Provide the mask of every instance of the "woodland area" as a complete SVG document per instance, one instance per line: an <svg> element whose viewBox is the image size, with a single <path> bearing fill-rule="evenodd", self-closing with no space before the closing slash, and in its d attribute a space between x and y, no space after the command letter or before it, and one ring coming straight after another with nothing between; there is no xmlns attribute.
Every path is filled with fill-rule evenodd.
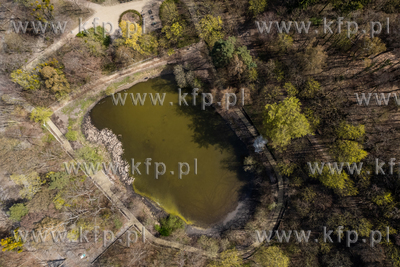
<svg viewBox="0 0 400 267"><path fill-rule="evenodd" d="M400 266L400 169L397 163L392 174L388 172L390 158L400 158L400 149L394 144L400 139L399 106L394 97L385 105L380 105L372 99L369 105L358 105L356 94L369 93L398 93L400 42L400 0L234 0L204 0L192 2L187 0L165 0L160 7L162 29L141 35L139 15L121 16L122 35L102 37L102 27L78 35L32 69L26 70L23 65L62 37L51 33L36 33L29 27L27 34L6 33L11 19L19 18L46 21L76 20L78 16L90 16L86 1L43 0L43 4L32 0L0 0L1 59L0 68L0 243L3 250L0 254L0 266L18 266L30 259L32 251L43 257L47 248L33 242L22 243L15 240L14 230L68 229L70 240L76 239L80 227L91 231L96 225L103 229L119 231L126 219L85 175L67 175L61 167L71 159L42 123L52 116L52 105L74 100L87 84L146 59L154 57L172 57L193 43L205 42L214 71L207 74L213 83L197 74L190 63L173 65L173 71L177 84L181 87L200 88L200 92L220 94L245 90L246 99L244 109L258 130L268 141L268 147L276 158L280 173L287 181L285 212L277 230L311 230L310 243L277 242L275 237L268 245L262 245L250 255L242 256L255 240L254 230L267 230L267 217L276 205L271 198L269 177L262 171L262 163L256 154L244 159L243 168L258 175L259 199L252 218L243 227L227 229L216 235L187 235L183 221L173 215L159 214L154 216L138 197L129 204L143 224L158 237L197 247L215 255L212 259L184 251L138 243L129 248L117 243L111 246L94 265L99 266L274 266L278 267L295 266ZM104 148L87 143L81 131L82 117L69 118L66 136L81 159L91 162L108 160L110 156ZM311 21L309 34L297 34L294 29L280 33L273 24L270 33L259 33L256 22ZM321 174L310 172L309 163L334 162L364 163L359 174L344 170L341 174L332 173L326 165ZM340 235L342 243L322 242L324 226L333 230L343 225L343 231L356 230L360 240L346 248L346 237L334 231L331 236L335 241ZM332 33L323 33L324 18L336 22L339 16L345 21L357 21L358 33L348 33L346 23L338 34L338 23L331 24ZM360 239L369 237L371 230L381 230L382 242L372 247ZM125 19L138 22L139 30L129 37L125 34L128 23ZM382 32L370 38L371 22L382 22ZM375 162L377 158L385 162L385 174L375 174ZM80 99L81 110L85 110L94 99ZM58 244L56 250L61 254L74 248ZM101 95L109 95L115 92L116 87L109 87ZM388 17L391 22L389 34L384 28ZM390 228L389 242L385 242L386 227Z"/></svg>

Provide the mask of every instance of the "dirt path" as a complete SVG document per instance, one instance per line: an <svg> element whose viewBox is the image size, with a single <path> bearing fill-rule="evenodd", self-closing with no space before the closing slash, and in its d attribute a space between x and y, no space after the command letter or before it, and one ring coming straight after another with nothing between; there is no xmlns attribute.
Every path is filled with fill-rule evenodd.
<svg viewBox="0 0 400 267"><path fill-rule="evenodd" d="M276 187L273 187L272 191L276 199L276 206L269 214L269 221L268 226L266 230L272 230L276 229L279 225L280 221L283 216L285 209L285 196L286 184L276 168L276 162L267 147L268 146L264 146L262 154L266 157L269 163L272 167L277 179ZM244 124L248 131L254 139L260 135L257 130L247 118L245 115L243 110L238 108L234 108L226 113L234 112ZM188 7L192 20L195 26L197 31L199 31L199 19L197 15L195 2L191 0L184 0L184 2ZM257 249L261 244L255 241L249 248L242 253L242 257L247 258L254 254ZM217 76L215 67L211 64L211 70L215 78ZM263 162L264 167L268 168L268 164L265 162ZM205 55L208 59L209 62L211 62L211 58L209 56ZM224 113L220 115L224 117Z"/></svg>
<svg viewBox="0 0 400 267"><path fill-rule="evenodd" d="M132 227L141 235L145 234L147 240L153 243L161 246L174 248L182 250L189 252L201 254L208 257L212 257L211 254L203 250L193 247L184 245L176 242L168 241L158 238L154 236L148 231L122 202L117 195L112 192L113 183L111 181L105 174L103 171L101 171L91 176L86 174L95 184L103 193L120 211L129 221L125 224L123 228L128 228ZM50 120L46 121L46 125L57 140L75 162L74 153L71 147L68 142L54 123ZM107 248L102 248L94 254L89 256L90 262L94 262ZM67 259L65 265L69 261L74 261L74 259ZM116 240L121 236L117 235ZM126 231L124 231L119 235L121 235Z"/></svg>
<svg viewBox="0 0 400 267"><path fill-rule="evenodd" d="M94 18L98 18L96 21L98 25L102 26L104 22L108 30L107 22L110 22L113 26L113 32L119 27L118 24L119 16L125 11L131 9L137 10L139 13L147 11L147 9L151 9L153 3L157 3L159 1L149 0L137 0L129 2L120 4L112 6L104 6L100 5L90 2L87 4L90 9L94 10L94 14L84 21L81 22L83 26L86 22L85 29L93 27ZM26 69L31 69L37 65L43 57L48 57L49 55L57 50L70 40L74 38L79 31L79 26L78 26L55 43L50 46L43 51L39 54L35 55L35 57L27 62L24 67ZM147 29L151 29L148 25Z"/></svg>
<svg viewBox="0 0 400 267"><path fill-rule="evenodd" d="M131 212L122 202L117 195L112 192L113 183L103 171L101 171L92 176L86 174L103 193L120 211L129 221L121 228L123 229L133 229L141 235L144 233L148 241L160 246L173 248L203 255L207 257L214 258L211 254L203 250L194 247L188 246L175 242L167 241L163 239L157 238L148 231L144 227ZM98 87L101 88L105 86L105 81L112 81L118 78L122 78L137 72L167 64L167 61L164 61L157 58L154 62L146 63L127 69L106 77L98 81ZM109 246L99 248L93 252L87 253L88 257L87 259L82 260L76 255L71 255L66 258L62 266L88 266L101 256L106 251ZM64 136L56 125L49 119L43 124L55 138L70 157L75 161L74 152L69 142ZM23 106L30 112L35 108L28 104ZM114 240L118 240L119 237L125 233L125 230L119 232ZM57 109L62 108L66 104L52 108ZM111 245L114 242L110 242Z"/></svg>
<svg viewBox="0 0 400 267"><path fill-rule="evenodd" d="M199 253L208 257L213 257L208 253L200 249L157 238L147 231L143 226L131 212L111 190L113 184L107 176L101 171L90 177L97 187L101 190L129 221L123 227L123 229L134 228L139 234L145 234L147 240L157 245L184 250L188 252ZM110 22L117 26L119 15L124 11L128 9L134 9L141 12L146 5L152 1L143 0L112 6L102 6L94 4L90 4L90 8L94 9L95 13L87 20L88 29L95 16L99 18L98 23ZM275 169L276 163L266 146L263 151L274 170L278 180L276 191L277 199L277 205L274 211L270 213L270 229L274 229L278 225L284 209L284 190L283 179ZM75 37L79 30L78 27L54 44L26 64L24 68L29 69L40 63L41 58L48 56L62 46L69 40ZM74 152L71 146L57 127L51 120L47 120L46 126L69 155L74 160ZM62 266L82 266L93 263L108 248L101 248L89 256L89 260L84 264L78 257L68 257ZM132 74L133 71L142 71L145 67L145 63L130 69L124 70L109 76L103 78L97 82L98 86L104 86L104 83ZM257 137L258 133L244 115L240 109L234 110L253 137ZM256 249L260 244L255 242L250 248L242 253L243 258L253 254ZM189 9L196 26L198 21L195 11L194 3L189 1L188 2ZM66 104L55 107L52 108L57 110ZM166 62L160 62L156 65L166 64ZM148 68L154 67L151 63ZM214 67L212 72L216 73ZM117 235L116 239L120 238Z"/></svg>
<svg viewBox="0 0 400 267"><path fill-rule="evenodd" d="M161 239L155 237L149 232L145 228L122 202L117 195L113 193L111 189L113 185L112 181L101 171L92 176L87 175L103 193L121 212L129 221L124 225L123 229L132 228L140 234L145 231L146 240L148 240L157 245L179 249L195 253L199 253L208 257L213 257L208 253L200 249ZM276 162L266 146L263 153L266 157L273 168L278 181L273 191L277 204L275 208L269 215L269 221L268 230L273 230L278 226L284 211L284 182L276 168ZM51 132L70 156L74 160L74 152L72 148L61 132L53 122L50 119L46 124ZM246 117L241 109L235 109L231 110L242 122L252 137L255 138L259 135L258 132ZM241 254L244 257L248 257L254 253L261 244L256 242ZM108 247L104 248L102 247L95 252L94 254L89 256L89 262L93 262L105 252ZM67 259L66 264L77 259L71 258L72 259ZM124 75L128 75L133 73L127 71L123 71ZM117 235L115 239L116 240L120 237ZM120 235L121 235L126 231L122 231ZM135 69L130 70L135 72Z"/></svg>
<svg viewBox="0 0 400 267"><path fill-rule="evenodd" d="M284 180L280 174L276 166L276 162L273 156L267 147L268 146L263 147L262 157L268 161L268 164L265 160L263 163L264 167L268 170L270 165L271 166L276 177L277 183L272 186L272 193L275 199L276 206L268 215L268 224L265 230L268 232L269 230L274 231L279 225L280 221L283 216L285 209L285 198L286 184ZM259 136L259 132L257 130L245 115L244 111L240 108L233 108L226 113L234 113L233 116L234 116L243 123L245 127L252 137L252 143ZM257 240L246 250L242 252L242 258L248 258L255 253L260 246L267 243L260 244Z"/></svg>
<svg viewBox="0 0 400 267"><path fill-rule="evenodd" d="M157 58L149 58L123 70L119 71L115 73L101 78L97 80L81 87L83 89L75 94L71 95L70 100L66 102L56 102L52 105L50 107L54 113L55 113L64 107L75 101L81 97L85 96L88 92L95 93L99 92L105 88L109 85L117 81L136 73L148 70L154 68L167 65L168 61L163 59Z"/></svg>

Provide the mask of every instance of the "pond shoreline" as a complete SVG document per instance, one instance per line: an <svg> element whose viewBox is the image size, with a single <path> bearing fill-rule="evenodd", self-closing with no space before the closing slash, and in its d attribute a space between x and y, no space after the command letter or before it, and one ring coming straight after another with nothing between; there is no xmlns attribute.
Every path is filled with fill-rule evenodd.
<svg viewBox="0 0 400 267"><path fill-rule="evenodd" d="M111 156L112 162L116 166L124 166L119 168L118 169L118 176L120 181L124 183L126 188L135 195L141 197L143 202L152 212L154 216L159 217L168 214L165 210L152 200L135 192L132 185L133 179L129 175L130 164L123 159L123 149L121 141L118 138L111 130L107 129L98 130L91 122L90 114L93 107L107 96L102 96L101 98L90 106L84 117L81 129L88 141L99 145L103 145ZM251 197L252 192L242 192L239 197L236 207L218 222L206 228L200 227L195 223L187 226L187 235L195 235L204 234L211 235L216 237L220 236L222 232L232 227L239 228L245 224L251 217L255 206ZM117 89L115 92L126 90L139 83L146 82L150 79L162 76L165 74L163 73L159 73L145 79L141 79ZM214 110L221 118L225 123L229 125L229 122L218 109L214 108ZM251 188L250 191L253 191L253 184L250 180L249 183ZM234 134L239 137L237 133L230 127Z"/></svg>
<svg viewBox="0 0 400 267"><path fill-rule="evenodd" d="M168 213L154 201L137 193L133 188L131 178L126 179L126 182L123 181L124 177L129 176L129 167L128 169L123 171L124 176L120 176L119 171L117 176L120 180L124 184L126 189L135 197L139 199L149 208L153 215L158 218L165 217ZM146 77L141 79L135 80L132 82L116 88L114 93L120 92L128 89L133 86L137 84L146 82L150 79L172 74L172 70L164 67L162 70ZM94 143L88 140L83 128L88 117L90 125L85 126L88 127L92 127L101 132L91 123L90 114L92 109L101 101L109 95L101 95L87 108L85 113L83 117L82 123L80 127L81 132L84 134L86 140L92 143ZM100 142L95 144L105 147L107 151L111 157L113 166L118 166L119 161L122 167L124 162L127 163L122 157L123 153L114 158L113 153L117 155L119 153L116 153L107 149L106 143ZM107 129L112 135L116 137L119 142L114 144L119 147L120 145L123 151L123 147L121 142L115 134L109 129ZM112 180L113 180L110 175L106 175ZM144 223L143 221L140 222Z"/></svg>
<svg viewBox="0 0 400 267"><path fill-rule="evenodd" d="M214 237L220 237L223 232L229 230L238 230L243 228L247 222L251 219L254 214L257 200L253 198L255 186L254 182L258 177L253 177L251 181L247 181L250 187L247 191L242 193L238 201L235 209L227 214L224 219L217 223L209 227L205 228L198 227L194 225L189 225L187 228L187 233L190 235L206 235ZM230 128L241 141L246 145L248 150L252 148L243 140L241 135L240 137L240 132L235 131L231 124L229 120L228 112L224 111L222 108L217 106L215 104L211 105L215 112L219 114L224 122L229 125Z"/></svg>
<svg viewBox="0 0 400 267"><path fill-rule="evenodd" d="M105 129L99 130L91 123L91 119L88 114L84 119L82 125L82 131L89 142L94 143L100 145L104 145L111 156L112 164L117 167L117 172L119 177L121 181L129 185L133 183L133 178L129 177L129 163L122 158L124 151L121 141L118 138L110 129Z"/></svg>

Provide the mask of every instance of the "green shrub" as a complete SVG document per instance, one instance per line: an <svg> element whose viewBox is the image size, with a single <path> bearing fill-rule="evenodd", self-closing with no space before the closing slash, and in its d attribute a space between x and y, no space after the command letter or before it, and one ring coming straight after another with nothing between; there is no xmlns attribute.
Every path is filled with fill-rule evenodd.
<svg viewBox="0 0 400 267"><path fill-rule="evenodd" d="M207 267L244 267L249 265L243 265L243 260L236 248L228 250L227 250L221 253L219 259L215 261L214 261ZM281 267L277 265L276 265L275 267Z"/></svg>
<svg viewBox="0 0 400 267"><path fill-rule="evenodd" d="M59 210L63 208L65 206L70 206L64 202L66 202L65 199L62 198L61 193L58 193L53 200L54 205L57 210Z"/></svg>
<svg viewBox="0 0 400 267"><path fill-rule="evenodd" d="M10 219L17 222L21 220L27 213L28 215L29 210L24 204L20 203L16 204L14 204L10 209Z"/></svg>
<svg viewBox="0 0 400 267"><path fill-rule="evenodd" d="M183 229L185 225L183 221L178 217L174 215L170 215L166 218L164 218L160 220L160 225L161 226L155 225L155 229L163 236L168 236L172 234L172 232L178 229Z"/></svg>
<svg viewBox="0 0 400 267"><path fill-rule="evenodd" d="M280 82L284 79L285 75L283 68L282 63L278 62L280 61L275 61L273 67L274 65L273 73L274 79L275 77L277 81Z"/></svg>
<svg viewBox="0 0 400 267"><path fill-rule="evenodd" d="M78 132L76 131L72 131L70 126L69 128L68 126L68 131L65 135L65 137L66 137L68 141L77 141L78 137Z"/></svg>
<svg viewBox="0 0 400 267"><path fill-rule="evenodd" d="M115 92L115 87L113 86L109 86L109 88L108 86L104 92L104 94L108 96L114 94Z"/></svg>
<svg viewBox="0 0 400 267"><path fill-rule="evenodd" d="M14 230L14 234L9 237L5 239L1 239L0 241L0 245L3 246L2 252L3 251L16 251L20 254L23 250L23 244L22 237L21 239L18 232L18 228ZM0 265L0 267L3 266L7 266L5 265Z"/></svg>
<svg viewBox="0 0 400 267"><path fill-rule="evenodd" d="M40 83L39 76L31 72L28 72L24 70L20 69L16 70L11 73L11 80L16 83L23 87L23 89L28 90L36 90L40 88Z"/></svg>
<svg viewBox="0 0 400 267"><path fill-rule="evenodd" d="M113 222L114 220L114 226L115 224L116 229L120 229L123 225L123 224L118 218L114 218Z"/></svg>
<svg viewBox="0 0 400 267"><path fill-rule="evenodd" d="M9 178L17 184L17 185L22 186L22 188L19 192L20 196L23 198L29 199L29 200L33 198L33 196L41 190L41 186L44 182L40 177L37 172L31 172L29 173L20 175L16 174L12 174Z"/></svg>
<svg viewBox="0 0 400 267"><path fill-rule="evenodd" d="M66 172L49 172L48 174L47 172L46 178L50 180L49 190L55 189L63 190L69 183L70 182L70 178Z"/></svg>
<svg viewBox="0 0 400 267"><path fill-rule="evenodd" d="M86 146L78 150L77 154L79 158L83 159L86 163L91 163L95 164L102 161L102 156L100 155L99 154L97 149Z"/></svg>
<svg viewBox="0 0 400 267"><path fill-rule="evenodd" d="M56 95L57 98L60 98L66 95L70 92L70 86L62 70L49 66L44 66L40 71L40 73L41 77L44 82L44 86Z"/></svg>
<svg viewBox="0 0 400 267"><path fill-rule="evenodd" d="M391 261L394 267L400 267L400 248L395 245L391 243L390 243L386 249L386 254L387 252L388 257Z"/></svg>
<svg viewBox="0 0 400 267"><path fill-rule="evenodd" d="M36 108L31 112L30 119L35 122L39 122L40 123L45 122L52 116L53 112L49 109L44 108L40 107L39 107L37 108Z"/></svg>
<svg viewBox="0 0 400 267"><path fill-rule="evenodd" d="M172 55L176 52L175 51L173 48L169 48L167 53L169 57L170 56Z"/></svg>
<svg viewBox="0 0 400 267"><path fill-rule="evenodd" d="M97 26L96 29L96 33L94 32L94 28L91 28L87 30L87 33L83 31L78 33L76 36L82 38L87 41L94 41L99 43L107 47L110 45L111 41L111 39L109 35L104 36L104 28L100 26Z"/></svg>
<svg viewBox="0 0 400 267"><path fill-rule="evenodd" d="M265 0L250 0L249 3L249 9L248 7L249 12L253 15L254 19L256 17L264 11L267 6L267 1Z"/></svg>
<svg viewBox="0 0 400 267"><path fill-rule="evenodd" d="M159 44L158 39L155 33L153 32L152 32L148 34L141 35L138 40L138 43L144 54L149 55L156 55L158 54L158 50Z"/></svg>
<svg viewBox="0 0 400 267"><path fill-rule="evenodd" d="M187 9L186 5L179 0L167 0L163 1L159 9L159 16L163 27L162 32L165 33L159 41L161 47L167 48L181 48L200 41L197 35L197 31L191 30L195 27L191 22L188 9ZM172 55L174 53L171 49L169 52L168 50L168 55ZM170 36L167 39L167 33ZM173 31L173 36L170 35Z"/></svg>
<svg viewBox="0 0 400 267"><path fill-rule="evenodd" d="M277 163L277 167L278 169L280 174L288 177L291 176L295 169L296 169L297 165L293 163L286 163L282 161L281 161Z"/></svg>

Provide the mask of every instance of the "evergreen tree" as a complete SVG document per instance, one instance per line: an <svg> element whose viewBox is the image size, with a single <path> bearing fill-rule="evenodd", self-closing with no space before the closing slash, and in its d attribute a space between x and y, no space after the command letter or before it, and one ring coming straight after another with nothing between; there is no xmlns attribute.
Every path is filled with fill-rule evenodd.
<svg viewBox="0 0 400 267"><path fill-rule="evenodd" d="M214 66L217 68L221 68L227 66L232 58L235 48L236 37L230 37L226 40L220 40L215 43L213 48L210 54L212 58Z"/></svg>

